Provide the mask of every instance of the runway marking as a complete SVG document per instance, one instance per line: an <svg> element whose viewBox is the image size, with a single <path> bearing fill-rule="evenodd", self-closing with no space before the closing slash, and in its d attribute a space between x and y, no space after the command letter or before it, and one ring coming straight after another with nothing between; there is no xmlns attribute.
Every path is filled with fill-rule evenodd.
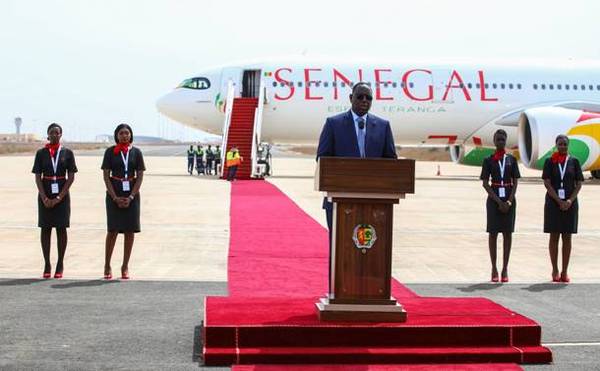
<svg viewBox="0 0 600 371"><path fill-rule="evenodd" d="M567 343L545 343L541 344L544 346L551 347L563 347L584 346L600 346L600 342L569 342Z"/></svg>

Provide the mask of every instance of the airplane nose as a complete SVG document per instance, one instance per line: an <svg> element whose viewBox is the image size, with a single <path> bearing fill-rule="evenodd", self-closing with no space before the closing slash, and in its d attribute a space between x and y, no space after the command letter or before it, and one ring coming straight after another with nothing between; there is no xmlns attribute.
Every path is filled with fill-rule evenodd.
<svg viewBox="0 0 600 371"><path fill-rule="evenodd" d="M186 110L185 109L185 104L181 101L181 97L177 96L175 92L171 92L159 98L156 102L156 107L159 112L163 115L173 120L178 121L185 121L188 119Z"/></svg>
<svg viewBox="0 0 600 371"><path fill-rule="evenodd" d="M156 103L157 110L161 113L168 116L172 115L174 106L173 98L171 93L169 93L159 98Z"/></svg>
<svg viewBox="0 0 600 371"><path fill-rule="evenodd" d="M207 119L210 106L204 102L210 102L206 96L199 95L197 91L189 89L176 89L158 98L155 103L157 109L159 113L170 119L186 125L199 125L204 123Z"/></svg>

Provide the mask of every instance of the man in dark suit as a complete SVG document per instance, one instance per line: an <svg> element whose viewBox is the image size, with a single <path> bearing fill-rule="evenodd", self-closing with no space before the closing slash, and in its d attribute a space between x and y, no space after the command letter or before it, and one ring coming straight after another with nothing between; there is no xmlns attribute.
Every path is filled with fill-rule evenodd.
<svg viewBox="0 0 600 371"><path fill-rule="evenodd" d="M327 118L321 134L317 151L317 159L322 156L376 158L397 158L393 137L389 121L368 113L372 103L373 97L372 91L369 85L363 82L359 82L353 86L352 93L349 97L351 102L351 111ZM326 211L327 221L329 232L330 258L331 259L331 240L333 203L324 198L323 207ZM331 260L329 267L329 277L331 277Z"/></svg>
<svg viewBox="0 0 600 371"><path fill-rule="evenodd" d="M368 113L372 103L373 95L370 86L363 82L359 82L353 86L352 93L349 97L351 102L351 110L347 112L328 118L321 133L317 153L317 159L322 156L377 158L397 158L391 127L388 121ZM326 211L331 241L332 217L332 203L325 199L322 206Z"/></svg>

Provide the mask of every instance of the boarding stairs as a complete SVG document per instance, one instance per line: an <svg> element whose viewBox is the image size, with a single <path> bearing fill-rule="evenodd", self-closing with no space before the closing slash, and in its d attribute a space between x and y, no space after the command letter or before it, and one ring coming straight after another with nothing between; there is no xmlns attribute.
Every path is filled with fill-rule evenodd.
<svg viewBox="0 0 600 371"><path fill-rule="evenodd" d="M264 85L262 80L260 86L260 92L257 97L235 97L235 85L230 81L229 83L226 103L225 118L223 132L221 178L226 179L228 172L226 161L226 153L235 145L238 149L243 161L238 167L236 175L236 179L262 179L262 176L257 165L257 152L260 141L260 137L265 91Z"/></svg>

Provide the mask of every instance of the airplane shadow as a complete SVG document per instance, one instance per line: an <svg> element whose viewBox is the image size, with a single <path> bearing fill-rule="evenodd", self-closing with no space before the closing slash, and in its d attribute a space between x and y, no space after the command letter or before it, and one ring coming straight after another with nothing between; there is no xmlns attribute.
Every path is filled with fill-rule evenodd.
<svg viewBox="0 0 600 371"><path fill-rule="evenodd" d="M457 289L462 292L467 292L484 291L488 291L497 289L503 286L501 283L478 283L480 284L476 284L464 287L458 287Z"/></svg>
<svg viewBox="0 0 600 371"><path fill-rule="evenodd" d="M520 289L525 290L531 292L536 292L553 291L565 289L568 285L564 283L543 283L539 284L534 284L527 287L524 287Z"/></svg>
<svg viewBox="0 0 600 371"><path fill-rule="evenodd" d="M17 279L2 281L0 281L0 286L14 286L29 285L41 282L47 281L49 280L40 278L38 279Z"/></svg>
<svg viewBox="0 0 600 371"><path fill-rule="evenodd" d="M95 279L97 280L80 281L76 281L70 282L63 284L55 284L51 285L51 288L56 289L66 289L80 287L89 287L100 286L119 283L119 280L111 280Z"/></svg>

